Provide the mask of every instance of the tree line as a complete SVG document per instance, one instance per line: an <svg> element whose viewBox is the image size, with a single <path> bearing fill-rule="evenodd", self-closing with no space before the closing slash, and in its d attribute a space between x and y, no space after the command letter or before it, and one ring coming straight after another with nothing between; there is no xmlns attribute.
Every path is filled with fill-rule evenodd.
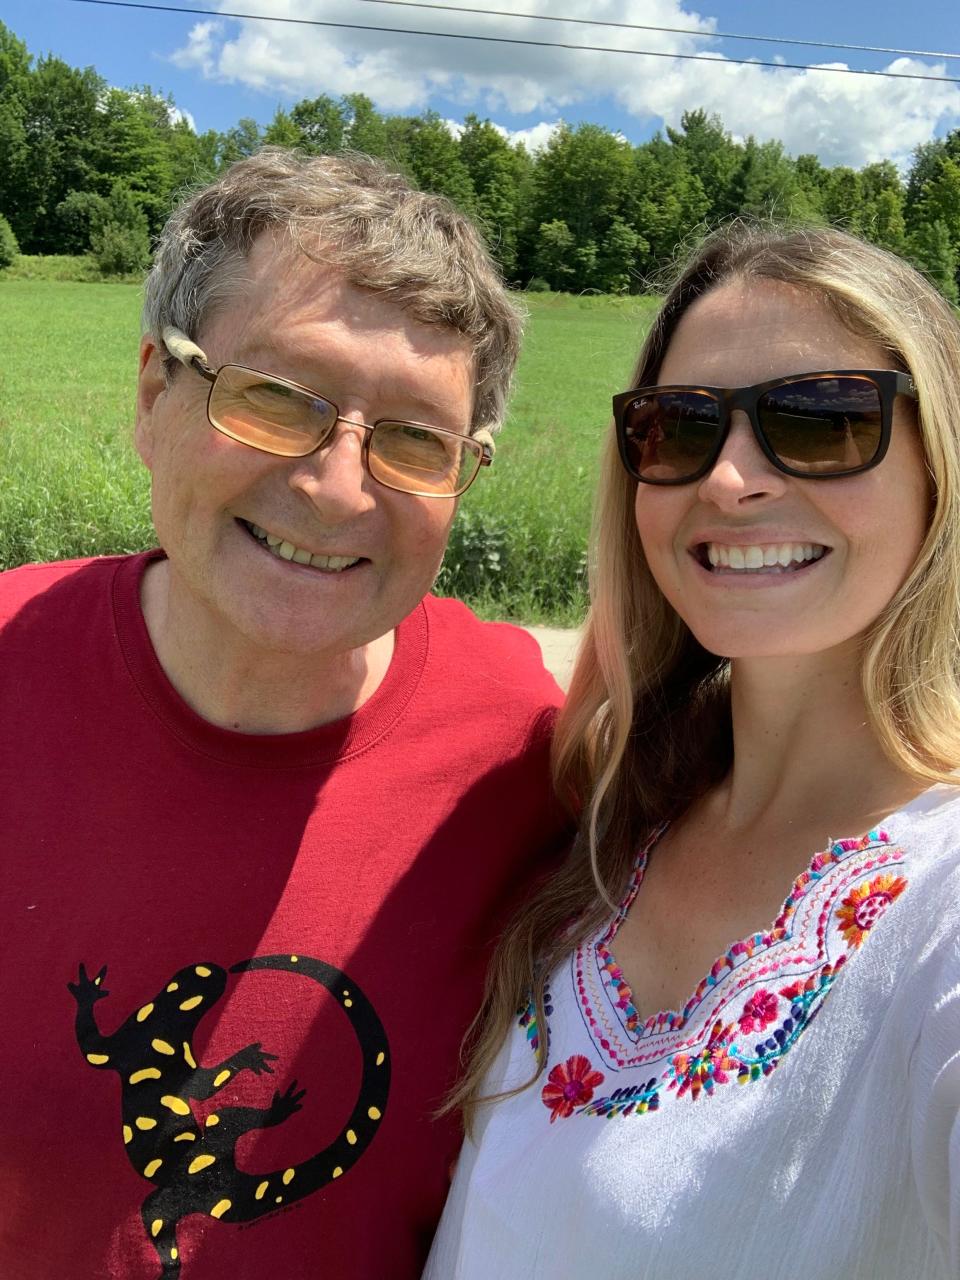
<svg viewBox="0 0 960 1280"><path fill-rule="evenodd" d="M349 148L383 158L423 189L446 194L480 223L507 280L523 288L640 293L693 230L739 214L820 220L844 227L908 258L928 274L954 303L960 295L960 129L918 147L905 178L888 159L857 168L824 165L812 154L790 157L778 141L733 140L718 117L697 109L684 113L680 125L636 146L598 124L560 125L544 149L532 153L504 136L491 122L469 114L457 138L435 112L414 116L382 115L363 94L303 99L289 110L279 109L265 129L247 117L230 130L196 133L168 99L147 88L111 88L93 68L76 69L54 56L32 57L23 43L0 21L0 266L4 241L26 254L95 254L105 272L140 270L179 190L216 175L232 162L270 143L323 154Z"/></svg>

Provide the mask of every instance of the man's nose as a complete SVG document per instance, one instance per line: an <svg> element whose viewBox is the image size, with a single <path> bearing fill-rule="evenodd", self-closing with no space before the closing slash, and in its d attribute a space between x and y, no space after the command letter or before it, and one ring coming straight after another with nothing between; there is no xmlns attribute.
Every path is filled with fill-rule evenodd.
<svg viewBox="0 0 960 1280"><path fill-rule="evenodd" d="M368 433L363 424L341 419L334 426L327 441L315 452L299 460L290 473L289 483L294 490L303 494L313 505L321 519L328 523L341 523L373 508L376 504L375 483L364 466L365 437Z"/></svg>
<svg viewBox="0 0 960 1280"><path fill-rule="evenodd" d="M725 510L731 510L780 496L785 490L788 477L774 467L763 451L746 414L736 409L732 416L730 428L722 449L713 467L698 485L701 499Z"/></svg>

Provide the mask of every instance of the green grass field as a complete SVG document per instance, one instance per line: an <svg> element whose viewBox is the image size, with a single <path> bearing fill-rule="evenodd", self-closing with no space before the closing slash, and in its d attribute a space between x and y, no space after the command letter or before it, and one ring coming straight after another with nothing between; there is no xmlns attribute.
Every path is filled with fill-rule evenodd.
<svg viewBox="0 0 960 1280"><path fill-rule="evenodd" d="M141 290L128 284L86 284L0 277L0 568L32 561L138 550L152 544L147 477L131 446ZM609 422L609 394L627 385L631 366L655 305L650 299L527 295L530 320L510 416L498 443L497 460L463 499L439 588L468 600L485 616L575 625L583 611L583 563L599 441Z"/></svg>

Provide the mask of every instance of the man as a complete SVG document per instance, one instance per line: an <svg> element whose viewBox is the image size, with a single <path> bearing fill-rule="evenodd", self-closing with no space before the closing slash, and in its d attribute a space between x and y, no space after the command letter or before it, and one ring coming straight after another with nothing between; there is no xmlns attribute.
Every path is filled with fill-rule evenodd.
<svg viewBox="0 0 960 1280"><path fill-rule="evenodd" d="M157 553L24 568L0 576L0 919L0 989L6 1025L0 1112L0 1274L7 1280L115 1278L405 1280L419 1275L459 1143L456 1121L433 1118L457 1071L459 1042L479 1002L489 945L519 888L562 838L563 821L550 797L546 746L558 693L524 632L477 622L461 604L429 598L460 494L489 459L517 349L518 321L474 230L444 201L415 192L371 162L266 152L238 164L175 212L162 237L147 288L137 406L136 445L151 474Z"/></svg>

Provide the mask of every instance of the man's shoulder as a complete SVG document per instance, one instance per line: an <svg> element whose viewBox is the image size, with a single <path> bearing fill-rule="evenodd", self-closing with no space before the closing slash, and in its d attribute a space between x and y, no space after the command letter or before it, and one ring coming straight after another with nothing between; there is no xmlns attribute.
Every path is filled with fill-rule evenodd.
<svg viewBox="0 0 960 1280"><path fill-rule="evenodd" d="M430 653L459 668L465 681L482 681L527 704L559 706L563 696L553 676L546 670L538 643L524 628L510 623L481 621L468 606L455 599L429 596L424 601L430 629Z"/></svg>
<svg viewBox="0 0 960 1280"><path fill-rule="evenodd" d="M62 584L73 584L77 590L85 591L93 587L94 583L105 584L112 576L117 566L132 557L114 556L86 558L44 563L31 563L0 572L0 627L8 622L29 604Z"/></svg>

